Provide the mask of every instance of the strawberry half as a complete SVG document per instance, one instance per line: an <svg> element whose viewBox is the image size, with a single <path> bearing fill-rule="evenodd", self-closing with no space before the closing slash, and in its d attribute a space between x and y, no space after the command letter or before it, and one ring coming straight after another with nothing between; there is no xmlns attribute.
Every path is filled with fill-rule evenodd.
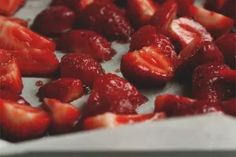
<svg viewBox="0 0 236 157"><path fill-rule="evenodd" d="M1 14L9 16L14 14L25 2L25 0L1 0L0 5L0 14Z"/></svg>
<svg viewBox="0 0 236 157"><path fill-rule="evenodd" d="M74 30L63 34L57 41L57 49L61 50L65 52L75 52L86 53L90 55L95 59L99 61L104 61L109 60L115 55L115 51L111 48L111 43L108 41L102 36L95 32L87 30Z"/></svg>
<svg viewBox="0 0 236 157"><path fill-rule="evenodd" d="M120 115L111 113L107 112L109 113L106 113L92 117L86 118L84 121L83 125L83 129L87 130L105 128L113 128L118 127L122 125L128 125L137 123L154 121L158 121L165 118L165 114L163 113L159 113L140 115Z"/></svg>
<svg viewBox="0 0 236 157"><path fill-rule="evenodd" d="M230 18L218 13L211 11L209 11L203 8L195 6L191 6L190 8L192 17L198 22L206 28L214 37L218 37L230 31L233 27L234 23L233 19L230 19ZM210 19L212 20L209 20Z"/></svg>
<svg viewBox="0 0 236 157"><path fill-rule="evenodd" d="M162 49L157 46L152 45L148 47L144 47L140 50L128 53L123 56L121 62L121 71L125 78L126 78L133 83L137 84L137 85L146 87L149 86L158 86L162 85L168 81L170 81L174 75L175 69L175 58L169 53L165 53Z"/></svg>
<svg viewBox="0 0 236 157"><path fill-rule="evenodd" d="M222 106L223 110L225 113L236 117L236 98L228 100L222 102Z"/></svg>
<svg viewBox="0 0 236 157"><path fill-rule="evenodd" d="M13 22L25 27L28 27L28 22L25 20L19 18L13 17L8 17L0 16L0 20L5 20Z"/></svg>
<svg viewBox="0 0 236 157"><path fill-rule="evenodd" d="M1 99L0 100L0 123L2 130L1 130L3 135L8 139L13 140L24 140L38 137L44 134L48 128L48 127L50 123L50 119L47 113L41 109L39 108L34 108L27 105L24 105L16 103L17 102Z"/></svg>
<svg viewBox="0 0 236 157"><path fill-rule="evenodd" d="M0 91L3 91L10 92L13 94L19 94L22 92L23 86L20 71L16 62L15 58L5 50L0 50Z"/></svg>
<svg viewBox="0 0 236 157"><path fill-rule="evenodd" d="M188 116L193 115L204 114L214 112L220 112L222 111L220 106L219 105L215 103L211 103L207 102L199 101L192 99L180 96L166 94L166 95L157 96L155 102L155 112L165 112L168 117L183 116Z"/></svg>
<svg viewBox="0 0 236 157"><path fill-rule="evenodd" d="M45 97L44 102L44 106L48 111L50 115L52 121L50 127L51 134L52 133L57 134L62 133L66 133L72 131L74 127L77 123L79 121L80 115L80 110L70 104L64 103L61 102L55 99L46 99Z"/></svg>
<svg viewBox="0 0 236 157"><path fill-rule="evenodd" d="M155 13L157 9L157 7L154 2L153 0L128 0L127 3L126 13L133 25L133 26L138 27L148 23L148 22L150 19Z"/></svg>
<svg viewBox="0 0 236 157"><path fill-rule="evenodd" d="M173 20L170 26L170 36L175 40L180 43L180 44L182 47L183 48L187 46L196 36L198 36L204 40L208 41L212 41L212 37L202 25L189 18L182 17L174 20Z"/></svg>
<svg viewBox="0 0 236 157"><path fill-rule="evenodd" d="M106 74L104 75L99 77L95 80L91 94L85 107L85 116L91 116L104 113L106 112L110 112L120 114L135 114L136 112L137 107L146 102L147 98L142 95L137 89L124 79L113 74Z"/></svg>
<svg viewBox="0 0 236 157"><path fill-rule="evenodd" d="M39 88L38 95L41 98L39 99L48 98L54 98L59 100L63 102L70 102L82 96L84 92L82 83L79 79L67 78L60 78L60 79L52 81Z"/></svg>

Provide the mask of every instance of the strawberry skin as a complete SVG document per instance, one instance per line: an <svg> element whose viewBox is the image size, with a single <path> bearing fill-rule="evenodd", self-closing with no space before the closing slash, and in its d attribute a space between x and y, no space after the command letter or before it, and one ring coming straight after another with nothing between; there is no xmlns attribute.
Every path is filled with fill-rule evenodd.
<svg viewBox="0 0 236 157"><path fill-rule="evenodd" d="M109 60L115 55L115 51L111 48L111 43L108 41L102 36L95 32L87 30L74 30L63 34L57 41L57 49L61 50L65 52L75 52L86 53L90 55L95 59L99 61L104 61Z"/></svg>
<svg viewBox="0 0 236 157"><path fill-rule="evenodd" d="M54 98L59 100L63 102L70 102L82 96L84 92L82 83L79 79L67 78L60 78L60 79L52 81L48 83L41 87L40 88L38 92L38 97L39 95L40 99L47 98Z"/></svg>
<svg viewBox="0 0 236 157"><path fill-rule="evenodd" d="M222 106L223 110L225 113L233 116L236 117L236 98L232 98L234 99L227 100L222 102Z"/></svg>
<svg viewBox="0 0 236 157"><path fill-rule="evenodd" d="M50 123L50 119L47 113L46 112L39 108L34 108L27 105L24 105L16 103L17 102L1 99L0 100L0 124L2 128L2 132L5 138L5 135L7 139L14 140L24 140L38 137L44 134L48 128L48 127Z"/></svg>
<svg viewBox="0 0 236 157"><path fill-rule="evenodd" d="M0 5L0 14L2 14L8 16L13 15L25 2L25 0L1 0Z"/></svg>
<svg viewBox="0 0 236 157"><path fill-rule="evenodd" d="M48 111L52 121L50 127L50 132L54 134L58 134L65 133L72 131L74 127L79 120L80 116L80 110L70 104L64 103L61 102L55 99L46 99L45 97L44 102L43 106L48 110L46 111Z"/></svg>
<svg viewBox="0 0 236 157"><path fill-rule="evenodd" d="M10 92L13 94L19 94L22 92L23 86L20 71L16 62L15 58L5 50L0 50L0 91L3 91Z"/></svg>
<svg viewBox="0 0 236 157"><path fill-rule="evenodd" d="M122 125L127 125L144 122L157 121L165 118L165 114L163 113L159 113L140 115L121 115L110 113L109 112L103 114L87 118L84 120L83 127L84 130L88 130L104 128L113 128L118 127Z"/></svg>
<svg viewBox="0 0 236 157"><path fill-rule="evenodd" d="M181 17L185 17L188 16L186 17L190 16L189 13L189 6L193 5L195 0L175 0L177 4L178 10L177 14L179 14L177 15Z"/></svg>
<svg viewBox="0 0 236 157"><path fill-rule="evenodd" d="M146 102L147 98L142 95L137 89L124 79L113 74L107 74L97 78L94 83L91 94L85 107L85 116L93 116L99 114L105 113L106 112L110 112L120 114L135 114L136 112L137 107Z"/></svg>
<svg viewBox="0 0 236 157"><path fill-rule="evenodd" d="M140 50L128 53L123 56L121 62L121 71L125 78L126 78L133 83L138 85L139 86L145 86L143 87L152 86L158 86L162 85L166 82L171 80L174 75L175 69L175 59L170 53L168 54L163 52L163 50L156 46L151 45L153 46L145 47L144 47Z"/></svg>

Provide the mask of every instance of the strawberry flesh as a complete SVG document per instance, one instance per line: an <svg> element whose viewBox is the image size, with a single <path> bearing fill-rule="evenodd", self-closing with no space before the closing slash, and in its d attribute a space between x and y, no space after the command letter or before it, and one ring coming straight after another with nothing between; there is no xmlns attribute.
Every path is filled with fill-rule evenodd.
<svg viewBox="0 0 236 157"><path fill-rule="evenodd" d="M25 2L25 0L1 0L0 5L0 14L2 14L8 16L13 15Z"/></svg>

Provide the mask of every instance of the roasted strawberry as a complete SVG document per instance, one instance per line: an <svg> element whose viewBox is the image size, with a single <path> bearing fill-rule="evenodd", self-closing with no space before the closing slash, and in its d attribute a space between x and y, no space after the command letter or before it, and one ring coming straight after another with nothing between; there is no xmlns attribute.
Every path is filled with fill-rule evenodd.
<svg viewBox="0 0 236 157"><path fill-rule="evenodd" d="M91 117L88 117L88 118L84 120L83 127L86 130L96 129L103 128L113 128L118 127L122 125L132 124L137 123L144 122L157 121L165 118L165 114L163 113L146 114L142 115L135 115L137 114L131 115L119 115L112 113L108 113L110 112Z"/></svg>
<svg viewBox="0 0 236 157"><path fill-rule="evenodd" d="M13 94L19 94L22 92L23 86L20 71L16 62L15 58L5 50L0 50L0 91L3 91L10 92Z"/></svg>
<svg viewBox="0 0 236 157"><path fill-rule="evenodd" d="M207 102L199 101L192 99L180 96L166 94L166 95L157 96L155 102L155 112L165 112L168 117L181 116L188 116L193 115L204 114L214 112L220 112L222 111L220 106L219 105L215 103L211 103Z"/></svg>
<svg viewBox="0 0 236 157"><path fill-rule="evenodd" d="M236 117L236 98L228 100L222 102L222 108L225 113Z"/></svg>
<svg viewBox="0 0 236 157"><path fill-rule="evenodd" d="M109 39L123 40L127 40L133 31L133 30L128 21L125 17L121 10L111 3L93 3L87 7L81 12L80 21L82 25L86 28L91 29L97 32L102 34L108 38Z"/></svg>
<svg viewBox="0 0 236 157"><path fill-rule="evenodd" d="M92 87L94 80L99 76L104 74L104 72L100 64L95 60L89 56L85 54L79 53L73 53L66 55L62 58L61 63L61 76L64 77L70 77L79 78L82 82L91 87Z"/></svg>
<svg viewBox="0 0 236 157"><path fill-rule="evenodd" d="M134 27L139 27L143 25L148 23L150 19L154 14L156 12L157 8L153 0L128 0L127 2L127 6L126 11L127 15L132 23Z"/></svg>
<svg viewBox="0 0 236 157"><path fill-rule="evenodd" d="M202 25L210 32L212 36L217 37L218 37L230 31L231 28L233 27L234 23L233 19L230 19L230 18L218 13L211 11L209 11L203 8L195 6L191 6L190 11L191 9L191 14L194 19ZM209 20L210 19L212 20Z"/></svg>
<svg viewBox="0 0 236 157"><path fill-rule="evenodd" d="M45 35L53 35L62 33L70 30L74 24L76 19L76 16L74 12L68 8L64 6L53 6L55 7L51 7L44 10L39 14L37 16L34 21L33 26L32 24L32 29L35 31Z"/></svg>
<svg viewBox="0 0 236 157"><path fill-rule="evenodd" d="M1 0L0 5L0 14L6 15L8 16L12 15L24 4L25 0Z"/></svg>
<svg viewBox="0 0 236 157"><path fill-rule="evenodd" d="M159 86L164 84L168 81L170 81L174 75L175 69L175 58L171 53L167 53L163 50L157 46L153 46L143 47L143 48L137 51L131 52L126 54L122 57L121 64L121 71L125 78L126 78L133 83L139 86L147 87L148 86Z"/></svg>
<svg viewBox="0 0 236 157"><path fill-rule="evenodd" d="M19 104L13 101L8 100L0 99L0 124L2 128L1 133L7 138L11 140L24 140L38 137L44 134L48 128L48 127L50 123L50 119L47 113L42 110L42 109L30 107L31 106Z"/></svg>
<svg viewBox="0 0 236 157"><path fill-rule="evenodd" d="M78 79L68 78L60 78L60 79L52 81L48 83L41 87L40 88L38 92L38 95L41 99L46 98L54 98L59 100L63 102L70 102L82 96L84 92L83 90L83 86L82 82Z"/></svg>
<svg viewBox="0 0 236 157"><path fill-rule="evenodd" d="M107 74L97 78L94 83L93 90L92 88L91 94L85 107L85 116L91 116L104 113L106 112L110 112L120 114L132 114L136 113L136 111L137 107L146 102L147 98L142 95L137 89L124 79L113 74Z"/></svg>
<svg viewBox="0 0 236 157"><path fill-rule="evenodd" d="M95 59L99 61L103 61L110 60L115 53L115 52L111 47L111 43L108 41L102 36L95 32L87 30L74 30L63 34L57 41L57 49L61 50L65 52L75 52L86 53L90 55Z"/></svg>
<svg viewBox="0 0 236 157"><path fill-rule="evenodd" d="M57 134L64 133L72 131L74 127L77 123L79 121L80 115L80 110L70 104L64 103L61 102L55 99L46 99L45 97L43 106L47 109L50 115L52 121L50 127L50 132L54 134Z"/></svg>
<svg viewBox="0 0 236 157"><path fill-rule="evenodd" d="M183 49L186 46L197 36L201 37L204 40L208 41L212 41L212 37L211 36L202 25L189 18L186 18L183 17L176 19L172 21L170 28L170 34L172 38L178 42L179 42Z"/></svg>
<svg viewBox="0 0 236 157"><path fill-rule="evenodd" d="M150 21L150 24L154 25L157 29L157 30L161 30L166 33L169 28L171 23L176 16L177 12L177 3L173 0L167 0L156 12L153 16Z"/></svg>
<svg viewBox="0 0 236 157"><path fill-rule="evenodd" d="M219 48L222 52L223 53L226 64L227 64L233 68L236 68L236 44L235 46L236 40L236 33L229 33L227 34L226 34L217 39L215 42Z"/></svg>

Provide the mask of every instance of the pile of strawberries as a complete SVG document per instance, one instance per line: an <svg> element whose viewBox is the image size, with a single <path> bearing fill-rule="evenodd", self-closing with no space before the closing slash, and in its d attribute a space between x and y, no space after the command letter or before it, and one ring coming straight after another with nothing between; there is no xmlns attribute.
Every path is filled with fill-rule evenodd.
<svg viewBox="0 0 236 157"><path fill-rule="evenodd" d="M0 120L1 138L12 141L19 141L41 137L47 134L59 134L76 131L100 128L115 127L126 124L148 121L155 121L170 117L196 115L217 112L236 116L236 98L235 94L236 72L236 35L233 31L236 18L235 0L207 0L203 8L195 5L193 0L61 0L53 0L48 8L42 11L35 19L31 27L27 27L27 22L21 19L10 17L24 4L24 0L6 0L0 2L0 30ZM166 94L157 96L155 102L155 112L141 115L137 113L137 108L147 102L147 98L140 93L138 89L159 89L171 81L178 81L185 87L192 90L188 97ZM25 99L20 96L23 88L22 77L39 77L37 76L52 78L53 80L39 88L38 95L42 103L39 107L32 107ZM124 78L104 71L100 63L111 59L116 53L111 46L111 41L130 42L130 51L121 57L120 69ZM88 93L87 88L91 89L87 103L80 109L70 104L73 101ZM59 50L65 53L60 62L55 55L55 50Z"/></svg>

